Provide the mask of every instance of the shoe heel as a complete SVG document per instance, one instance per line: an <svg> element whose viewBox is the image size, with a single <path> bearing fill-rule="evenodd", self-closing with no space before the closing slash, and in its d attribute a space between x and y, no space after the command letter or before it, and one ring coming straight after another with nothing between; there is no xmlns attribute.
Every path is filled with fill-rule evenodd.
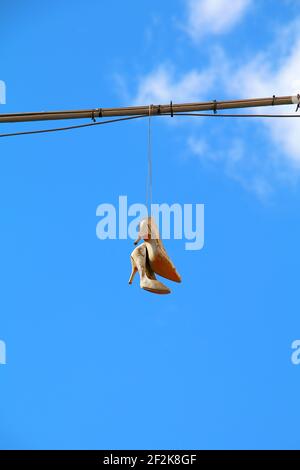
<svg viewBox="0 0 300 470"><path fill-rule="evenodd" d="M137 271L136 263L135 262L132 257L130 258L131 262L132 269L131 274L129 280L129 284L132 284L134 277Z"/></svg>

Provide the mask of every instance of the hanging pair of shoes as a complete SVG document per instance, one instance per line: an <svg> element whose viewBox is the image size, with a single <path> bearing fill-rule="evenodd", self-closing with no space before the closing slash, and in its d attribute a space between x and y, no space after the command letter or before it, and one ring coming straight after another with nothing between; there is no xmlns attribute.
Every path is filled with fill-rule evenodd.
<svg viewBox="0 0 300 470"><path fill-rule="evenodd" d="M171 290L161 282L157 280L155 274L159 275L175 282L181 282L181 278L167 253L159 236L159 232L153 217L148 217L140 222L138 238L135 242L137 245L142 238L145 241L133 251L131 255L132 272L129 281L131 285L136 272L139 272L140 276L140 287L148 291L159 294L167 294L171 292Z"/></svg>
<svg viewBox="0 0 300 470"><path fill-rule="evenodd" d="M131 257L132 270L129 281L131 285L136 272L139 272L140 278L140 287L145 290L155 293L160 294L167 294L171 292L169 288L159 281L157 280L155 275L153 271L150 266L146 245L147 244L143 243L139 246L132 252Z"/></svg>

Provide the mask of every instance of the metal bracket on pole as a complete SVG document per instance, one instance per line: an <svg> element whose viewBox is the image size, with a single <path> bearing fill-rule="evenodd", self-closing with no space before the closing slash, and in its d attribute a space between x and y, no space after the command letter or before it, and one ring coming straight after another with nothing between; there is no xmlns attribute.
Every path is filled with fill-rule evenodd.
<svg viewBox="0 0 300 470"><path fill-rule="evenodd" d="M217 103L218 105L217 100L214 100L213 103L213 110L214 114L217 114Z"/></svg>
<svg viewBox="0 0 300 470"><path fill-rule="evenodd" d="M295 112L299 112L298 111L300 108L300 96L299 92L296 96L292 96L292 102L297 105Z"/></svg>

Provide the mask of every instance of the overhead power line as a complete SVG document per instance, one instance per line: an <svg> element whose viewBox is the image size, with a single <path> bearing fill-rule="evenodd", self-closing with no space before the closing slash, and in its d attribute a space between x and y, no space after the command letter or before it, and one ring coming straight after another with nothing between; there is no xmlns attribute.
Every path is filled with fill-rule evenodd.
<svg viewBox="0 0 300 470"><path fill-rule="evenodd" d="M32 130L19 132L0 134L0 137L4 137L45 133L69 130L100 125L141 118L149 116L149 111L151 116L176 116L216 117L239 118L245 117L270 118L283 118L300 117L300 115L296 114L223 114L218 113L219 110L237 109L289 105L297 105L297 112L300 105L300 94L293 96L285 96L279 97L246 99L242 100L198 102L194 103L173 104L172 101L168 104L160 105L153 105L112 108L97 108L82 110L54 111L49 111L26 113L20 113L0 114L0 124L9 123L27 122L57 120L84 119L92 119L93 123L89 123L49 129ZM116 118L103 121L96 121L97 118L110 117ZM208 111L213 111L213 114L209 114Z"/></svg>
<svg viewBox="0 0 300 470"><path fill-rule="evenodd" d="M146 116L129 116L131 117L126 117L117 119L101 121L76 125L61 127L56 128L44 129L25 131L10 133L8 133L0 134L0 138L3 137L11 137L16 136L27 135L47 133L62 131L72 130L82 128L95 126L99 125L110 124L116 122L118 122L132 120L140 118L144 118Z"/></svg>
<svg viewBox="0 0 300 470"><path fill-rule="evenodd" d="M145 118L147 116L141 115L139 116L133 116L102 121L69 126L54 128L43 129L0 134L0 138L3 137L10 137L27 135L49 133L72 130L90 127L107 124L111 124L116 122L120 122L137 119ZM197 117L225 118L300 118L300 114L224 114L192 113L177 113L176 116ZM171 114L163 114L160 116L171 116Z"/></svg>
<svg viewBox="0 0 300 470"><path fill-rule="evenodd" d="M0 114L0 123L37 121L75 119L88 118L93 119L105 117L119 117L126 116L149 115L149 105L139 106L112 108L96 108L84 110L54 111L23 113ZM162 105L151 105L151 115L170 114L175 114L181 112L193 112L214 111L230 109L270 106L275 106L295 104L299 104L300 100L300 95L296 96L288 96L265 98L259 98L239 100L223 101L216 101L176 104L171 103Z"/></svg>

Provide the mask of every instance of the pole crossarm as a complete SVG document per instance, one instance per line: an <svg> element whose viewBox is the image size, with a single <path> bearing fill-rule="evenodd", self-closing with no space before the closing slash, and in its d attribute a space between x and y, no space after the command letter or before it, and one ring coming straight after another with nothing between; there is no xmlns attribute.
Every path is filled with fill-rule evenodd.
<svg viewBox="0 0 300 470"><path fill-rule="evenodd" d="M152 116L166 114L187 113L212 111L247 108L274 106L289 105L293 104L300 105L300 94L293 96L287 96L264 98L245 99L241 100L197 102L177 104L170 102L170 104L137 106L113 108L97 108L81 110L50 111L36 112L18 113L0 114L0 123L26 122L37 121L63 120L72 119L83 119L87 118L95 120L96 118L109 117L134 116L148 116L150 111Z"/></svg>

